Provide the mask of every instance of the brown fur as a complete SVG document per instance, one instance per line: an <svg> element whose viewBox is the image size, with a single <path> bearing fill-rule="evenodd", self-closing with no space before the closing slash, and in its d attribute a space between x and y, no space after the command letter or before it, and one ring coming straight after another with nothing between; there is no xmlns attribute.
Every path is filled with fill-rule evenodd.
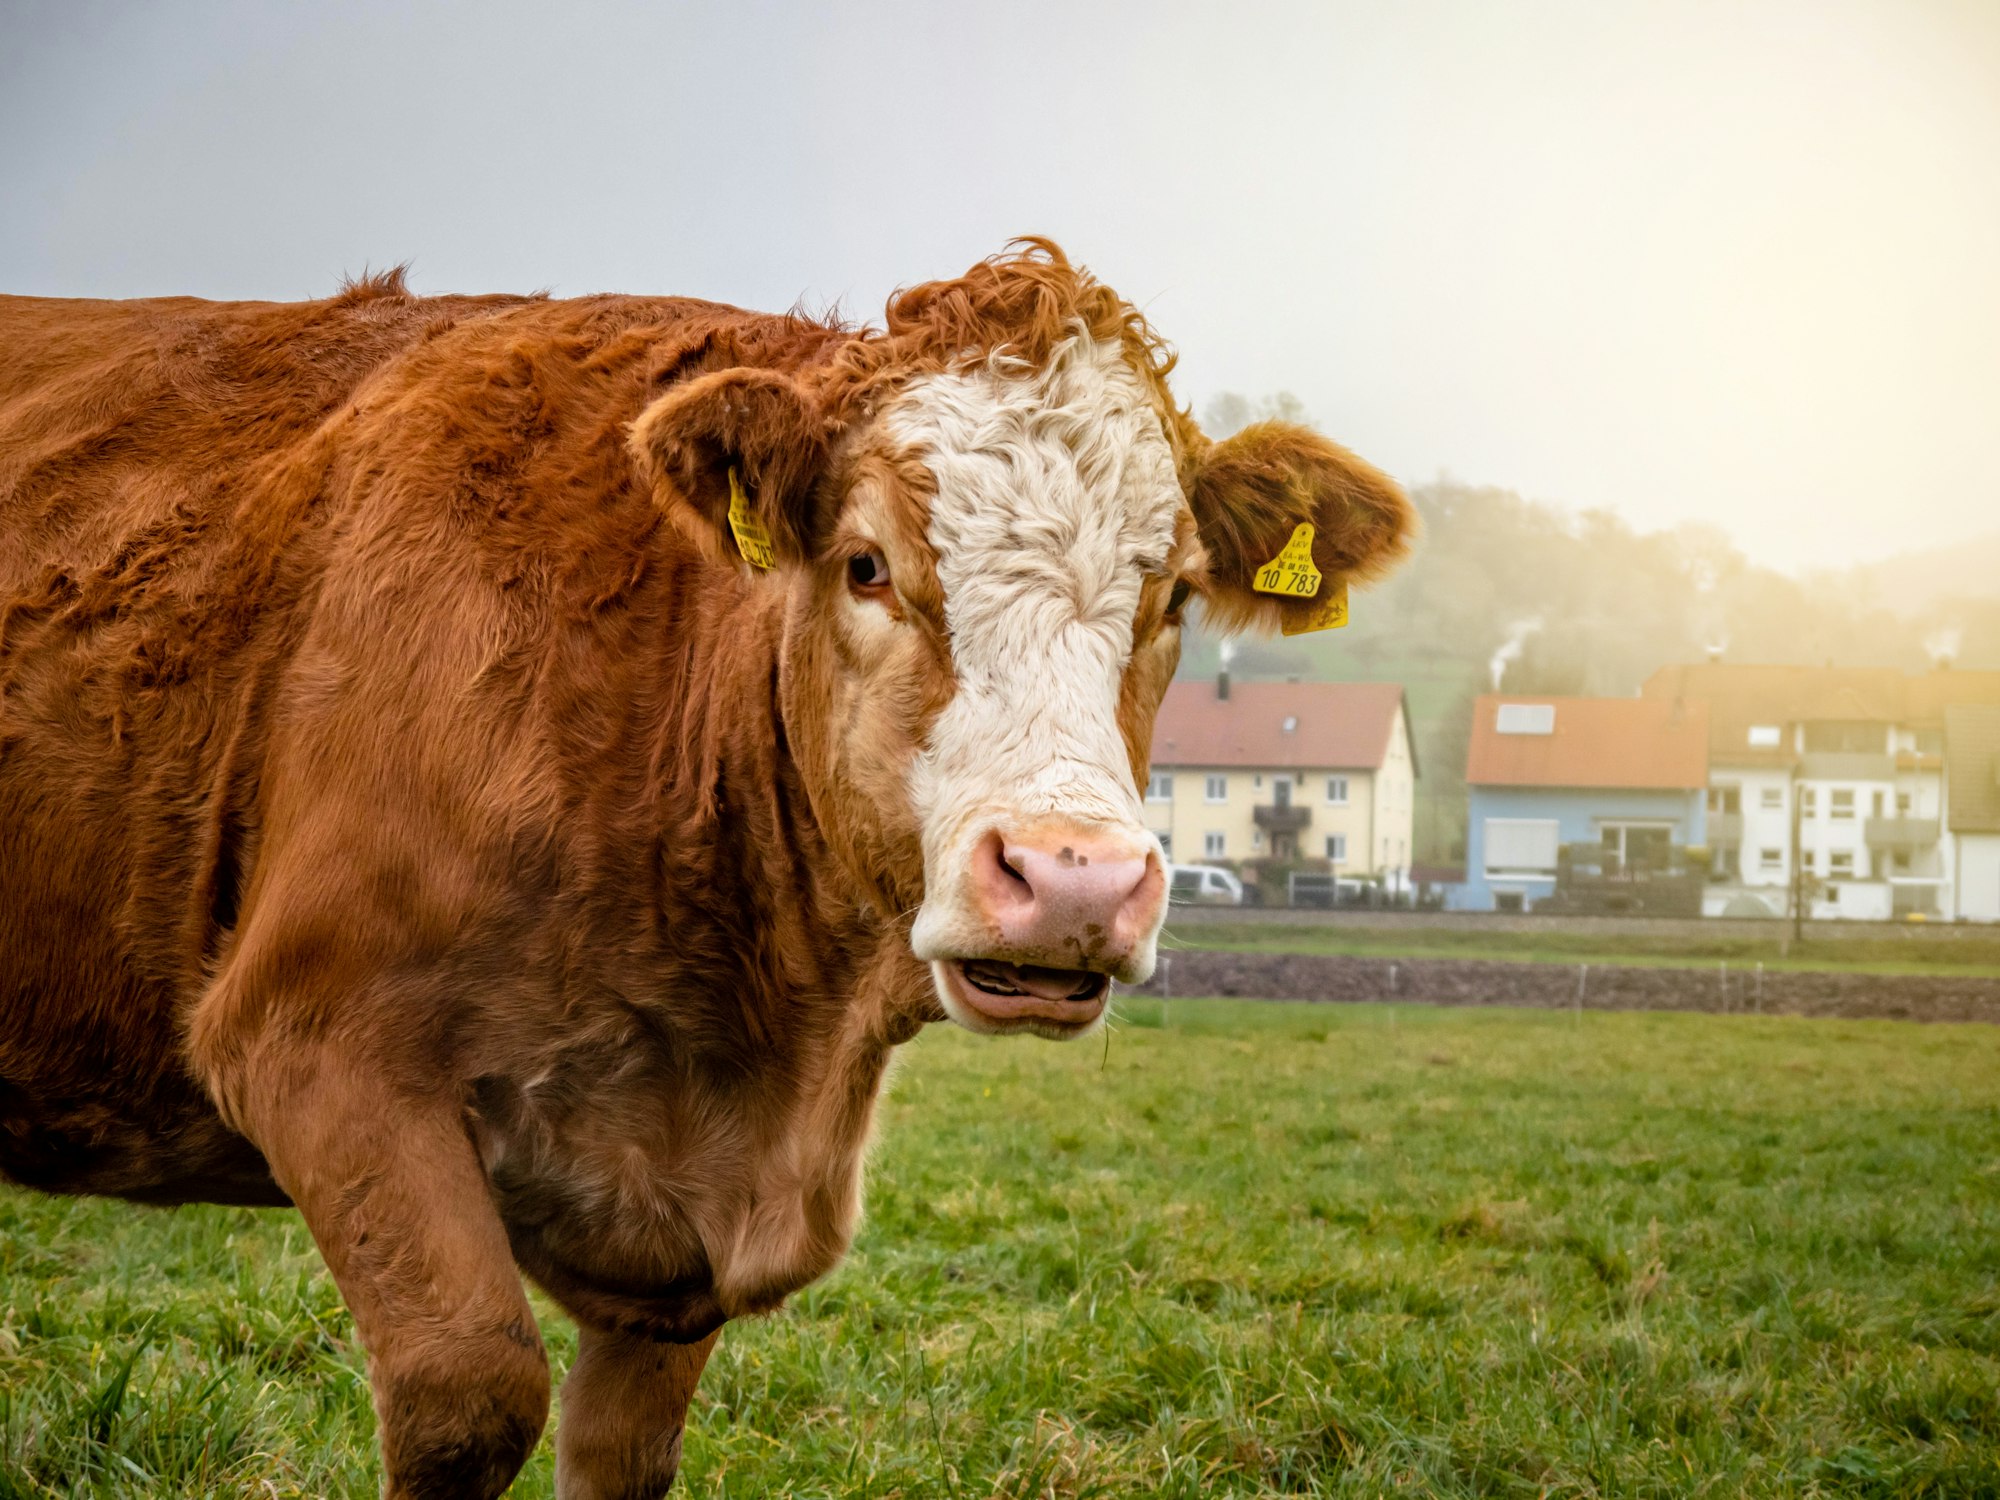
<svg viewBox="0 0 2000 1500"><path fill-rule="evenodd" d="M1398 546L1407 515L1381 476L1307 433L1263 431L1211 450L1165 395L1167 356L1131 308L1040 243L894 301L884 334L673 299L411 298L393 275L305 304L0 302L0 815L0 1172L36 1187L166 1201L296 1202L326 1255L369 1350L391 1496L498 1494L545 1420L547 1371L515 1266L543 1284L584 1326L583 1359L566 1389L565 1495L657 1495L671 1479L687 1399L720 1322L770 1308L836 1262L854 1231L862 1150L888 1054L940 1011L906 934L923 871L899 776L952 689L942 607L924 537L928 474L871 434L871 405L909 372L1000 348L1034 360L1072 326L1118 337L1157 390L1193 499L1176 565L1227 610L1239 564L1306 508L1325 522L1326 561L1361 574ZM872 656L838 624L853 504L882 507L898 554L900 646ZM1177 647L1164 576L1149 583L1120 709L1136 776ZM780 543L785 567L757 576L737 561L723 517L735 465Z"/></svg>

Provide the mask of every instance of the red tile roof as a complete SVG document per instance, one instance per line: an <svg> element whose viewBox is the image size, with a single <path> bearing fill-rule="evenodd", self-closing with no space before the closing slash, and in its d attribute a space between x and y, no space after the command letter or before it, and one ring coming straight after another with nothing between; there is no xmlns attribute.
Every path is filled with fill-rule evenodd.
<svg viewBox="0 0 2000 1500"><path fill-rule="evenodd" d="M1374 769L1384 763L1397 713L1403 702L1403 688L1393 683L1232 683L1228 700L1219 700L1214 679L1172 682L1160 710L1153 736L1151 762L1160 766L1232 766L1289 769ZM1296 721L1293 730L1285 730L1287 719Z"/></svg>
<svg viewBox="0 0 2000 1500"><path fill-rule="evenodd" d="M1706 786L1708 757L1708 711L1705 703L1651 699L1560 698L1487 694L1476 699L1466 780L1474 785L1643 789L1694 789ZM1555 725L1551 734L1500 734L1496 726L1501 704L1552 705Z"/></svg>

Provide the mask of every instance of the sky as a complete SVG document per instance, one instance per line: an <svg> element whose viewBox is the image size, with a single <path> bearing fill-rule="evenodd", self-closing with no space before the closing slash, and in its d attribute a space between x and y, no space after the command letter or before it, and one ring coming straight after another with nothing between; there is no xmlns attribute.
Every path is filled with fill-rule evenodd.
<svg viewBox="0 0 2000 1500"><path fill-rule="evenodd" d="M1793 569L1839 566L2000 530L2000 0L1412 0L1408 3L756 3L239 4L0 0L0 292L68 296L309 297L362 270L408 261L418 290L684 293L777 310L802 302L872 319L895 286L958 272L1020 233L1050 234L1143 309L1183 356L1176 388L1198 411L1218 392L1294 392L1326 432L1410 483L1449 475L1577 508L1612 508L1640 528L1717 524L1758 560Z"/></svg>

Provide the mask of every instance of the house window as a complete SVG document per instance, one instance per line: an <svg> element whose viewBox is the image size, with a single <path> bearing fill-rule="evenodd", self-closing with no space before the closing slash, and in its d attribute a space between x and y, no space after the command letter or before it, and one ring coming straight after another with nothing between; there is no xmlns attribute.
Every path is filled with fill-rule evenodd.
<svg viewBox="0 0 2000 1500"><path fill-rule="evenodd" d="M1509 873L1548 876L1556 872L1560 829L1557 820L1487 818L1484 823L1485 841L1484 862L1489 875Z"/></svg>
<svg viewBox="0 0 2000 1500"><path fill-rule="evenodd" d="M1495 897L1495 912L1521 914L1524 909L1523 893L1518 891L1496 892Z"/></svg>
<svg viewBox="0 0 2000 1500"><path fill-rule="evenodd" d="M1520 735L1549 735L1553 733L1555 706L1551 704L1503 704L1498 707L1496 719L1496 731L1501 734Z"/></svg>
<svg viewBox="0 0 2000 1500"><path fill-rule="evenodd" d="M1776 725L1751 725L1748 730L1748 743L1751 748L1774 749L1781 747L1781 728Z"/></svg>
<svg viewBox="0 0 2000 1500"><path fill-rule="evenodd" d="M1800 788L1799 797L1799 807L1800 815L1805 818L1811 818L1816 816L1817 805L1816 792L1814 788L1810 786Z"/></svg>
<svg viewBox="0 0 2000 1500"><path fill-rule="evenodd" d="M1872 802L1872 816L1879 819L1885 815L1886 793L1879 788L1873 791Z"/></svg>
<svg viewBox="0 0 2000 1500"><path fill-rule="evenodd" d="M1226 842L1224 832L1209 831L1204 834L1204 856L1210 858L1219 858L1225 855Z"/></svg>
<svg viewBox="0 0 2000 1500"><path fill-rule="evenodd" d="M1208 775L1205 779L1205 800L1210 803L1220 803L1226 801L1227 793L1227 775Z"/></svg>
<svg viewBox="0 0 2000 1500"><path fill-rule="evenodd" d="M1767 810L1781 810L1783 806L1783 790L1779 787L1765 787L1760 790L1760 806Z"/></svg>
<svg viewBox="0 0 2000 1500"><path fill-rule="evenodd" d="M1829 853L1828 873L1830 877L1844 877L1851 878L1854 874L1854 853L1849 850L1834 850Z"/></svg>
<svg viewBox="0 0 2000 1500"><path fill-rule="evenodd" d="M1298 726L1298 720L1296 716L1287 716L1282 723L1282 731L1287 734L1295 732Z"/></svg>
<svg viewBox="0 0 2000 1500"><path fill-rule="evenodd" d="M1171 772L1154 771L1151 775L1146 792L1146 800L1157 802L1171 801L1173 794L1173 776Z"/></svg>
<svg viewBox="0 0 2000 1500"><path fill-rule="evenodd" d="M1897 816L1902 817L1909 817L1912 812L1912 794L1907 791L1899 791L1896 795Z"/></svg>
<svg viewBox="0 0 2000 1500"><path fill-rule="evenodd" d="M1333 805L1346 805L1349 800L1349 787L1348 778L1341 776L1331 776L1326 779L1326 789L1325 794L1327 803Z"/></svg>
<svg viewBox="0 0 2000 1500"><path fill-rule="evenodd" d="M1170 864L1173 857L1172 837L1171 832L1163 832L1158 835L1163 856Z"/></svg>
<svg viewBox="0 0 2000 1500"><path fill-rule="evenodd" d="M1759 870L1765 873L1777 873L1782 870L1784 862L1783 850L1779 848L1765 847L1759 849Z"/></svg>
<svg viewBox="0 0 2000 1500"><path fill-rule="evenodd" d="M1919 728L1914 731L1914 744L1916 753L1923 755L1942 755L1944 748L1943 730L1939 728Z"/></svg>
<svg viewBox="0 0 2000 1500"><path fill-rule="evenodd" d="M1710 812L1728 815L1739 814L1741 807L1741 788L1735 785L1718 785L1710 788L1708 792L1708 808Z"/></svg>
<svg viewBox="0 0 2000 1500"><path fill-rule="evenodd" d="M1830 790L1830 817L1835 820L1852 820L1855 815L1855 792L1850 787Z"/></svg>
<svg viewBox="0 0 2000 1500"><path fill-rule="evenodd" d="M1346 859L1346 835L1341 833L1327 835L1325 839L1325 855L1328 860L1336 864L1343 863Z"/></svg>

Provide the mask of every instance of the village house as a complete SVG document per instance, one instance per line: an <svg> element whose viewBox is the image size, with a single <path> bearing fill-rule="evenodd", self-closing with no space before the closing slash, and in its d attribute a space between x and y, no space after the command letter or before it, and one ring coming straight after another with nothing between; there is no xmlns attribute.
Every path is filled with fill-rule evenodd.
<svg viewBox="0 0 2000 1500"><path fill-rule="evenodd" d="M1689 850L1704 844L1708 737L1707 709L1698 702L1486 694L1475 700L1467 769L1468 809L1466 874L1449 899L1454 910L1527 911L1543 908L1698 915L1698 879L1690 876Z"/></svg>
<svg viewBox="0 0 2000 1500"><path fill-rule="evenodd" d="M1231 682L1226 670L1212 680L1178 681L1170 686L1156 722L1144 814L1174 862L1326 861L1337 875L1379 879L1390 891L1407 891L1413 836L1417 766L1403 689L1388 683Z"/></svg>
<svg viewBox="0 0 2000 1500"><path fill-rule="evenodd" d="M1894 669L1776 666L1711 662L1662 668L1641 689L1650 701L1698 698L1709 704L1708 840L1712 846L1705 914L1758 917L1790 914L1795 841L1810 918L1877 920L1948 915L1955 909L1944 820L1947 711L1955 705L2000 705L2000 673L1937 670L1914 676Z"/></svg>

